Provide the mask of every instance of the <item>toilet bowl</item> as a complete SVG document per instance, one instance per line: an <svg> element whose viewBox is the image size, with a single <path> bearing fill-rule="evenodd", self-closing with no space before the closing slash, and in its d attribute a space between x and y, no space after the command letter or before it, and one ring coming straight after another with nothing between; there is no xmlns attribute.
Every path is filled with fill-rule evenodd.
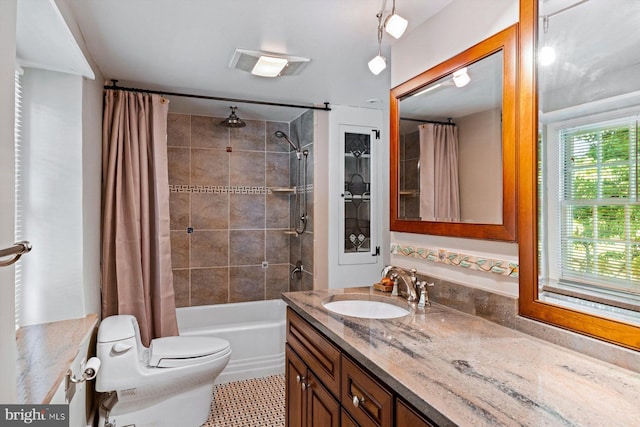
<svg viewBox="0 0 640 427"><path fill-rule="evenodd" d="M153 339L148 349L142 345L137 320L131 315L116 315L104 319L100 324L97 341L97 356L102 363L96 379L96 391L108 393L101 399L99 427L116 426L154 427L201 426L208 418L214 381L228 363L231 353L230 342L219 338L191 336L187 337L169 337Z"/></svg>

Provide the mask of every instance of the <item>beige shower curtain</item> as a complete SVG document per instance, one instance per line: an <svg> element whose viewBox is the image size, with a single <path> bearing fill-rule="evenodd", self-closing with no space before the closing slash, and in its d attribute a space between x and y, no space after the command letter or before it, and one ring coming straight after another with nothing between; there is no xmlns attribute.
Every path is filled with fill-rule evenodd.
<svg viewBox="0 0 640 427"><path fill-rule="evenodd" d="M153 338L178 334L171 266L169 214L169 198L166 131L167 126L168 102L160 96L116 90L106 90L105 96L103 124L102 185L103 216L102 221L102 318L116 314L132 314L138 319L143 344L148 345Z"/></svg>
<svg viewBox="0 0 640 427"><path fill-rule="evenodd" d="M433 221L460 222L460 208L458 170L458 126L428 123L419 126L420 154L420 215L422 220Z"/></svg>

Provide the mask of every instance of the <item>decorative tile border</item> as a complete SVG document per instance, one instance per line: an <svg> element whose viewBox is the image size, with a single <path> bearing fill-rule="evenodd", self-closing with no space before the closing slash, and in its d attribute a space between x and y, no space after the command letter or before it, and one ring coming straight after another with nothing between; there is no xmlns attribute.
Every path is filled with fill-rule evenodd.
<svg viewBox="0 0 640 427"><path fill-rule="evenodd" d="M231 186L230 186L184 185L169 185L170 192L175 193L202 193L225 194L272 194L272 191L270 187ZM313 192L313 184L310 184L305 187L305 192Z"/></svg>
<svg viewBox="0 0 640 427"><path fill-rule="evenodd" d="M453 252L443 249L415 248L411 246L404 246L393 243L391 245L391 254L411 257L458 267L506 276L516 278L519 276L519 265L514 262L504 260L494 259Z"/></svg>

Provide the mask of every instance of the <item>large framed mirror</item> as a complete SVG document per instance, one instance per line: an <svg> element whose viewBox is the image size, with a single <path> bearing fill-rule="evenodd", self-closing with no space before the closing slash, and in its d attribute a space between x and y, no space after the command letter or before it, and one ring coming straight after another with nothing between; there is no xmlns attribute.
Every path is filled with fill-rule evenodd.
<svg viewBox="0 0 640 427"><path fill-rule="evenodd" d="M390 143L390 192L391 230L427 234L510 241L516 240L516 132L517 26L512 26L400 85L391 90L390 105L391 134Z"/></svg>
<svg viewBox="0 0 640 427"><path fill-rule="evenodd" d="M640 151L638 133L640 122L640 67L637 50L640 40L637 24L640 20L640 1L630 0L520 0L521 41L519 183L520 314L537 320L640 351Z"/></svg>

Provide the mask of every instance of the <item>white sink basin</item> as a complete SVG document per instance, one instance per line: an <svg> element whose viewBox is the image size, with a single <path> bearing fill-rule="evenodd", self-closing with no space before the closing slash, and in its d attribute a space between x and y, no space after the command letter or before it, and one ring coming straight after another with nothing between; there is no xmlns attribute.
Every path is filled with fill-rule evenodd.
<svg viewBox="0 0 640 427"><path fill-rule="evenodd" d="M323 303L323 306L327 309L338 314L361 318L376 319L387 319L403 317L409 314L409 310L396 305L384 302L367 300L340 300Z"/></svg>

